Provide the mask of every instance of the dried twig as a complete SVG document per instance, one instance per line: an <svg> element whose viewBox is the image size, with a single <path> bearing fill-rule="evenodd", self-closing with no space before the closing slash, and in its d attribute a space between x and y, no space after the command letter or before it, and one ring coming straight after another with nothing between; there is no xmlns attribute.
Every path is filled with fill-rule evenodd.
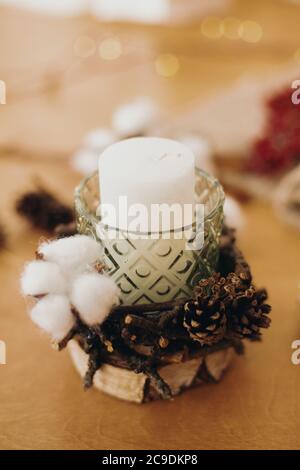
<svg viewBox="0 0 300 470"><path fill-rule="evenodd" d="M145 375L150 378L151 383L156 390L163 399L168 399L172 398L172 392L168 384L164 381L155 368L146 368L144 371Z"/></svg>
<svg viewBox="0 0 300 470"><path fill-rule="evenodd" d="M78 326L74 326L66 336L61 341L57 343L57 345L56 349L59 351L63 350L67 345L70 340L74 338L74 337L78 332Z"/></svg>
<svg viewBox="0 0 300 470"><path fill-rule="evenodd" d="M98 349L94 347L95 348L92 348L89 354L88 367L84 377L84 389L87 390L92 387L93 383L94 376L97 371L101 366L101 357L100 353Z"/></svg>

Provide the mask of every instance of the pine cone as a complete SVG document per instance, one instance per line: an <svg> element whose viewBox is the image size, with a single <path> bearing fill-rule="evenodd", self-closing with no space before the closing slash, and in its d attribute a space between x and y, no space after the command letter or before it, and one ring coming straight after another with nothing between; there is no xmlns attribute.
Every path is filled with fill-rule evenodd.
<svg viewBox="0 0 300 470"><path fill-rule="evenodd" d="M73 209L60 202L56 197L43 188L38 188L36 191L28 192L19 198L16 203L16 209L19 214L26 218L36 227L47 230L50 232L54 230L58 225L72 222L74 218Z"/></svg>
<svg viewBox="0 0 300 470"><path fill-rule="evenodd" d="M195 290L195 298L192 300L185 303L184 308L184 318L183 325L188 331L192 339L201 343L201 345L211 345L219 341L224 337L226 329L226 324L225 305L219 295L219 284L223 286L225 279L220 277L220 275L215 275L205 280L201 281Z"/></svg>
<svg viewBox="0 0 300 470"><path fill-rule="evenodd" d="M261 289L257 291L252 285L248 289L240 291L233 300L228 317L229 328L233 333L236 336L240 338L248 338L252 340L259 340L261 335L260 328L267 328L270 326L271 320L267 315L271 312L271 306L265 303L267 297L267 293L265 289Z"/></svg>
<svg viewBox="0 0 300 470"><path fill-rule="evenodd" d="M211 345L221 340L227 333L239 338L245 338L256 340L261 336L260 329L269 327L271 320L267 315L271 311L271 307L264 302L267 298L267 293L265 289L257 290L250 284L248 277L245 281L244 271L241 271L239 275L235 273L230 273L224 278L219 274L215 274L209 278L200 282L194 291L194 299L185 303L183 325L188 331L192 339L198 341L203 345Z"/></svg>

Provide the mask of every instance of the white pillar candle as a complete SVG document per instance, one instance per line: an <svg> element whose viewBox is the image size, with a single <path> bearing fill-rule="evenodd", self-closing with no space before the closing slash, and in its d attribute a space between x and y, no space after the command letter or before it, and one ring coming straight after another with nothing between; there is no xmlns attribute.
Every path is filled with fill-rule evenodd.
<svg viewBox="0 0 300 470"><path fill-rule="evenodd" d="M127 208L139 203L146 207L149 215L153 204L165 204L169 205L178 204L183 208L185 204L193 208L195 185L194 155L191 150L179 142L162 138L144 137L140 138L133 138L118 142L105 149L99 159L100 204L109 204L116 208L120 208L120 197L126 197ZM185 225L191 224L191 217L188 221L188 209L184 216ZM106 218L105 223L114 227L114 221ZM118 222L118 227L123 228L123 223ZM179 219L173 221L175 225ZM165 230L166 226L161 228Z"/></svg>

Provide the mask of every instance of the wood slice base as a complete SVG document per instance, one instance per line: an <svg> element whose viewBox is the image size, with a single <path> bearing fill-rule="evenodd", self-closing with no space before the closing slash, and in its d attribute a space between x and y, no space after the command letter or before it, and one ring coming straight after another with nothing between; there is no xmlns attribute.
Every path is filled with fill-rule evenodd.
<svg viewBox="0 0 300 470"><path fill-rule="evenodd" d="M228 368L235 354L234 347L229 347L203 356L196 357L183 362L164 365L158 371L162 378L167 382L171 389L174 396L186 389L199 384L210 382L218 382L227 368ZM105 364L96 373L94 377L94 387L99 390L123 400L138 403L142 403L160 398L157 392L152 386L148 377L142 373L137 374L133 371ZM68 349L76 369L83 378L87 369L88 363L88 356L74 339L68 343Z"/></svg>

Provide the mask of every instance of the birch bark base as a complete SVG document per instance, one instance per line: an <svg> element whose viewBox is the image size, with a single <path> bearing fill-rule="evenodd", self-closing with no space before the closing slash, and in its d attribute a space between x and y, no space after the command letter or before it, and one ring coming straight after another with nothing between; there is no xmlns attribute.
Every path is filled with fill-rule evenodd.
<svg viewBox="0 0 300 470"><path fill-rule="evenodd" d="M213 381L219 381L225 371L229 366L235 354L234 349L231 347L209 354L205 357L194 358L180 363L165 365L158 370L162 378L167 382L171 389L174 396L186 389L198 384L205 383L199 376L199 372L204 365L209 375ZM142 373L138 374L132 371L105 364L96 373L94 379L94 387L97 389L115 397L132 402L141 403L159 398L146 375ZM87 369L88 363L88 356L81 348L75 340L71 340L68 344L68 349L76 369L83 378Z"/></svg>

